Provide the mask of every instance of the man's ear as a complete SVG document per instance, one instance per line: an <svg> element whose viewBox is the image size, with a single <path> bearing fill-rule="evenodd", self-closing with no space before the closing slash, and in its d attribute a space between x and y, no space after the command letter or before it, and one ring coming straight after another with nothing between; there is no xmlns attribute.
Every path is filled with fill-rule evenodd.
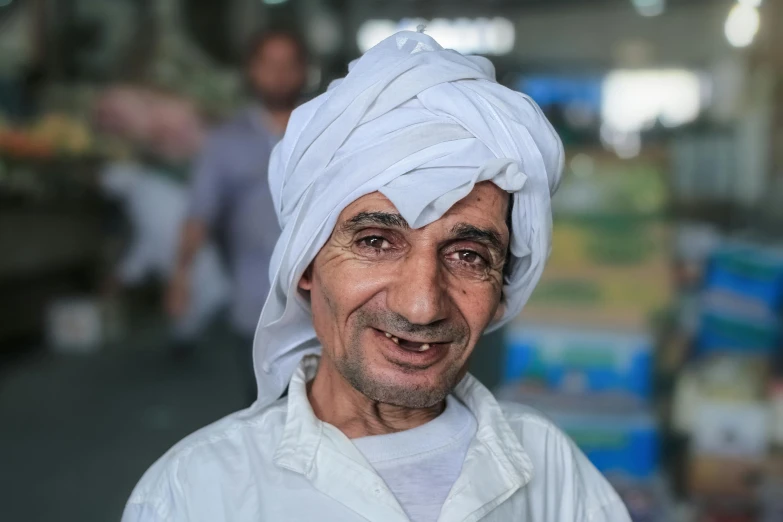
<svg viewBox="0 0 783 522"><path fill-rule="evenodd" d="M299 290L303 291L308 292L312 289L312 270L313 268L311 263L307 268L300 279L298 285Z"/></svg>

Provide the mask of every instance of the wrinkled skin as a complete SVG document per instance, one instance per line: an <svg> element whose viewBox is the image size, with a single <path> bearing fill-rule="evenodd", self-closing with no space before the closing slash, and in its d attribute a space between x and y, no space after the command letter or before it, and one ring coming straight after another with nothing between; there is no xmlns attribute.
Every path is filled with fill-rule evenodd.
<svg viewBox="0 0 783 522"><path fill-rule="evenodd" d="M510 196L490 182L479 183L468 196L453 206L442 218L417 230L410 229L387 198L378 192L361 197L342 211L331 236L300 281L299 287L310 299L315 330L323 348L322 360L308 394L317 416L339 427L351 437L411 428L440 414L444 399L465 374L467 361L481 335L492 319L502 315L503 268L510 237L506 219ZM401 344L415 349L406 351L387 336L386 332L402 340ZM426 343L433 347L422 354L415 348Z"/></svg>

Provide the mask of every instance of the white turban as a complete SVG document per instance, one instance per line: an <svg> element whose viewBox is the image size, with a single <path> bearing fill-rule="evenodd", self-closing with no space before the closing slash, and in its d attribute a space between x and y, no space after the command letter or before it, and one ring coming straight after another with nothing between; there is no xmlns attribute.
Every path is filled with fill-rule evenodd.
<svg viewBox="0 0 783 522"><path fill-rule="evenodd" d="M470 193L476 182L490 181L513 195L510 267L504 285L505 314L489 328L496 328L519 314L541 276L551 246L551 196L558 186L563 166L562 143L538 106L528 97L497 84L492 63L481 57L466 56L443 48L429 36L416 32L402 32L387 38L350 65L348 76L330 85L328 91L294 111L283 139L273 151L269 171L271 193L282 230L270 266L271 291L261 315L254 341L254 363L260 393L255 406L265 406L280 397L302 357L320 352L308 302L296 291L300 277L329 238L340 212L359 197L377 191L388 197L412 228L420 228L440 218L453 204Z"/></svg>

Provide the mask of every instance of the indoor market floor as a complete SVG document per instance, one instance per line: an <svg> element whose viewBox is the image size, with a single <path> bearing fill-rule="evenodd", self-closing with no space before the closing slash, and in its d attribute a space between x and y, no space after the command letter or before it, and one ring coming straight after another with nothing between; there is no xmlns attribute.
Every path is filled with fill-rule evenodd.
<svg viewBox="0 0 783 522"><path fill-rule="evenodd" d="M146 334L135 334L134 341L120 344L89 355L66 355L41 352L15 360L0 371L0 520L7 522L103 522L118 521L125 503L134 485L146 468L173 444L187 434L243 406L243 391L238 384L239 376L237 358L219 339L206 339L192 356L183 360L173 360L162 339L166 337L153 329Z"/></svg>

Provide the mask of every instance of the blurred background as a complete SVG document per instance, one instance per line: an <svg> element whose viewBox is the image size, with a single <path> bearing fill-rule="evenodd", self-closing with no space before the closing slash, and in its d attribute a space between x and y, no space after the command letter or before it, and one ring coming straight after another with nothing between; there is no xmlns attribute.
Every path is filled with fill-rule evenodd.
<svg viewBox="0 0 783 522"><path fill-rule="evenodd" d="M472 359L472 371L502 398L532 404L564 428L622 494L636 522L783 521L783 42L783 2L772 0L313 0L0 0L0 518L9 521L116 521L134 484L153 460L184 435L248 404L249 340L259 297L242 293L251 287L263 293L267 257L278 231L264 187L267 157L295 104L323 91L330 81L345 74L348 62L389 34L421 24L445 47L492 58L500 83L531 95L544 109L566 144L566 178L556 198L553 252L543 279L524 313L505 330L484 338Z"/></svg>

